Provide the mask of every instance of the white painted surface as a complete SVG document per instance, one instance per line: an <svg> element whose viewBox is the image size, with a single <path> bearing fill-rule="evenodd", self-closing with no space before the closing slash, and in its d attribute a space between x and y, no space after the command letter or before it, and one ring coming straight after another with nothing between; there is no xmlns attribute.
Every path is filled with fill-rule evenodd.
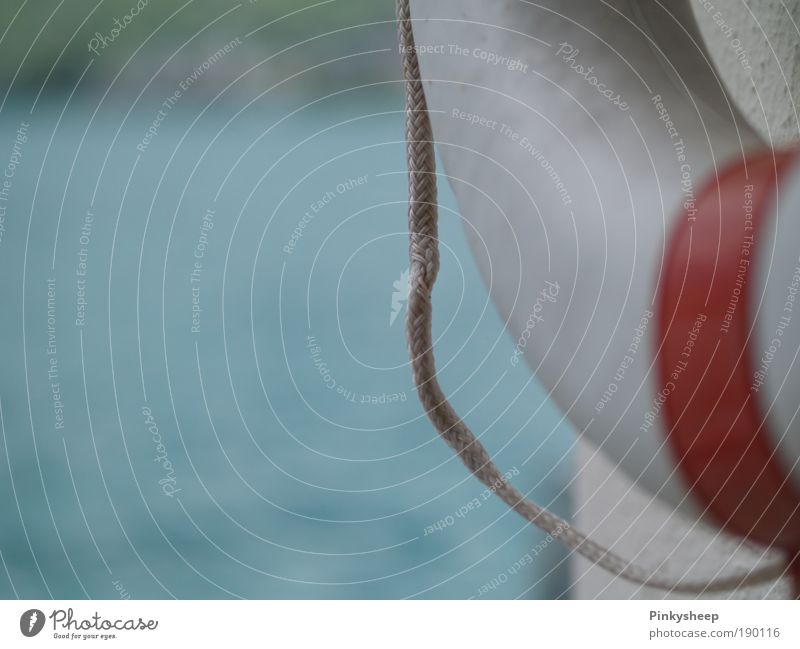
<svg viewBox="0 0 800 649"><path fill-rule="evenodd" d="M692 4L703 39L720 74L732 97L766 142L782 145L797 141L800 136L800 123L798 119L800 92L800 3L796 0L749 0L746 4L738 0L717 0L715 8L710 12L704 9L703 2L695 0ZM714 18L718 11L722 14L723 25L718 25ZM751 66L749 72L741 59L742 53ZM727 36L727 25L733 29L732 34Z"/></svg>

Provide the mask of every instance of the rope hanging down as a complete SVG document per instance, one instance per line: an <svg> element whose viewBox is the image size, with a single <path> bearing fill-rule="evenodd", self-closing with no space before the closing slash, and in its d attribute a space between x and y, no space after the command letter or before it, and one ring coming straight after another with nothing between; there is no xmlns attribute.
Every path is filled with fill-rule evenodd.
<svg viewBox="0 0 800 649"><path fill-rule="evenodd" d="M770 564L753 571L742 572L705 581L684 581L651 572L629 562L574 529L564 520L528 499L504 478L481 443L451 407L438 382L433 351L431 295L439 268L438 213L434 141L415 46L408 0L397 0L397 7L406 99L406 134L409 177L410 286L407 307L406 331L414 381L423 407L437 431L474 475L522 517L592 562L618 576L635 583L678 593L695 594L730 591L739 588L774 581L785 575L786 565L780 562Z"/></svg>

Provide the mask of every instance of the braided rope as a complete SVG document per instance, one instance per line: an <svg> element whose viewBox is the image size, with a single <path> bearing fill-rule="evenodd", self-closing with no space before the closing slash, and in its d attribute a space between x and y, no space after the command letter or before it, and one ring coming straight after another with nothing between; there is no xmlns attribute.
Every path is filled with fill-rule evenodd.
<svg viewBox="0 0 800 649"><path fill-rule="evenodd" d="M677 593L696 594L728 591L777 580L785 573L786 567L781 561L752 570L704 581L682 581L651 572L626 560L572 528L569 523L528 499L504 478L481 443L453 409L438 383L433 350L431 293L439 270L438 222L436 171L433 135L417 57L408 0L396 0L406 97L406 134L409 177L410 286L407 307L406 331L414 380L421 403L437 431L472 473L512 509L525 519L597 565L631 582Z"/></svg>

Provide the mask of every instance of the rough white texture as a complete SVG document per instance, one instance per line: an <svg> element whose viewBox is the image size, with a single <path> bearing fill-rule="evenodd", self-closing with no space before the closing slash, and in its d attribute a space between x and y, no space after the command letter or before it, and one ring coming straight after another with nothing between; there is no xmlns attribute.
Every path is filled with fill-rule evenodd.
<svg viewBox="0 0 800 649"><path fill-rule="evenodd" d="M796 141L800 138L798 115L800 111L800 3L796 0L749 0L745 3L740 0L716 0L714 9L707 12L702 1L694 0L693 7L701 33L724 82L742 111L765 140L781 145ZM748 71L737 56L737 45L752 69ZM726 23L720 27L715 20L716 14ZM730 36L726 35L725 24L731 27Z"/></svg>

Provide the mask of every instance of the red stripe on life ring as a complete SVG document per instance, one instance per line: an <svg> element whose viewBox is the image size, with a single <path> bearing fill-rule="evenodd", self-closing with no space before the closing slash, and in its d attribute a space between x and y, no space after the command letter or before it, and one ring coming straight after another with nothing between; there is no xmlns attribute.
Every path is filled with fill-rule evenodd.
<svg viewBox="0 0 800 649"><path fill-rule="evenodd" d="M793 160L798 160L796 152L775 153L770 150L736 162L704 188L691 211L686 209L668 243L664 281L659 289L657 319L659 331L658 373L662 384L668 441L677 463L692 492L719 526L764 544L777 546L796 553L800 550L800 497L767 432L764 413L752 389L755 336L750 300L759 302L754 288L760 235L764 231L779 179ZM751 214L744 208L748 201L753 205Z"/></svg>

